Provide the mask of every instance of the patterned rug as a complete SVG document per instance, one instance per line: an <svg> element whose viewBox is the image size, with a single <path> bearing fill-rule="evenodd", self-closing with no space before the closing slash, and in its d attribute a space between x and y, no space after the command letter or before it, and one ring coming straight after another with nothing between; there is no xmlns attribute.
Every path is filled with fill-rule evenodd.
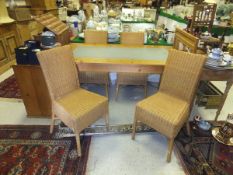
<svg viewBox="0 0 233 175"><path fill-rule="evenodd" d="M194 124L192 124L192 136L187 136L184 130L181 131L176 139L175 143L178 154L179 159L180 159L185 171L189 175L233 175L233 147L227 146L220 143L215 140L212 136L210 131L204 131L200 129Z"/></svg>
<svg viewBox="0 0 233 175"><path fill-rule="evenodd" d="M0 97L5 98L18 98L20 99L21 97L20 90L18 85L16 81L16 79L14 75L13 75L9 77L0 83Z"/></svg>
<svg viewBox="0 0 233 175"><path fill-rule="evenodd" d="M89 148L91 140L91 136L81 136L82 153L82 157L80 159L77 155L75 138L71 137L61 138L62 134L56 127L53 134L49 134L49 126L0 126L0 175L26 175L24 174L31 175L84 175L85 173L88 156Z"/></svg>

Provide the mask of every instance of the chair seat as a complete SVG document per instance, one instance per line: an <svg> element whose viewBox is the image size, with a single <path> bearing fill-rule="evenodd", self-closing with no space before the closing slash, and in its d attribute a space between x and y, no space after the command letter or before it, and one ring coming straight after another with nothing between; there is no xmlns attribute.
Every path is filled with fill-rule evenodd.
<svg viewBox="0 0 233 175"><path fill-rule="evenodd" d="M81 88L79 88L75 90L56 100L55 108L63 114L65 115L59 117L64 119L64 123L68 122L67 125L73 125L69 122L76 122L79 128L84 128L96 120L100 117L100 115L104 114L108 106L108 99L105 97L88 91ZM71 116L73 120L72 121L68 120L66 120L67 116Z"/></svg>
<svg viewBox="0 0 233 175"><path fill-rule="evenodd" d="M141 121L151 127L162 133L168 137L169 138L176 136L178 131L183 125L183 124L186 120L188 116L187 116L189 111L189 106L188 102L179 99L173 96L166 94L162 92L159 92L139 102L136 107L136 116L139 121ZM186 115L187 117L184 117Z"/></svg>

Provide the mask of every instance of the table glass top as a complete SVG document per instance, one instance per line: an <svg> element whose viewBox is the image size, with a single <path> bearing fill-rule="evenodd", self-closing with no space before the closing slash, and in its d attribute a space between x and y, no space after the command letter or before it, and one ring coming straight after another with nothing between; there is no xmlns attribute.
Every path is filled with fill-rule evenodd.
<svg viewBox="0 0 233 175"><path fill-rule="evenodd" d="M100 46L82 46L80 45L73 50L74 57L76 58L80 58L84 59L86 58L105 59L121 59L140 60L146 60L150 61L157 60L166 60L166 59L168 55L168 50L164 48L142 47L120 47Z"/></svg>

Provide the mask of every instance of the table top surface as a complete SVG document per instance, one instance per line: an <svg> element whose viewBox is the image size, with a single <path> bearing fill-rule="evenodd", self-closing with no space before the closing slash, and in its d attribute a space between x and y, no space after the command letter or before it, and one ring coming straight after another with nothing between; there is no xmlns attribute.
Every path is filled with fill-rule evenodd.
<svg viewBox="0 0 233 175"><path fill-rule="evenodd" d="M115 64L133 64L148 65L161 66L165 66L168 55L169 49L173 48L170 46L158 46L140 45L142 46L136 45L125 45L121 44L117 45L113 44L84 44L72 43L71 45L73 49L73 54L76 62L79 63L92 63ZM210 68L208 65L206 68L215 71L220 71L224 70L225 71L227 70L232 72L233 71L233 67L232 66L222 67L214 67Z"/></svg>
<svg viewBox="0 0 233 175"><path fill-rule="evenodd" d="M108 44L104 45L82 44L76 44L72 46L73 48L73 53L75 58L77 62L90 63L117 63L122 64L120 63L127 64L139 64L144 63L142 64L159 65L165 65L167 57L168 57L168 49L172 47L162 47L144 46L140 46L114 45Z"/></svg>

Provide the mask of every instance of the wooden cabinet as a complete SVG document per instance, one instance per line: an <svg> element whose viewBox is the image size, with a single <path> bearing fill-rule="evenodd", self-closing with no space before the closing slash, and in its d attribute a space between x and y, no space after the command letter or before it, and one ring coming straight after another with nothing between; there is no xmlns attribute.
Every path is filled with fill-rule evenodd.
<svg viewBox="0 0 233 175"><path fill-rule="evenodd" d="M9 61L9 57L7 49L6 43L3 37L1 38L0 39L0 66L5 64Z"/></svg>
<svg viewBox="0 0 233 175"><path fill-rule="evenodd" d="M1 66L14 59L15 57L15 53L14 49L18 46L16 36L14 32L11 32L5 35L1 36L0 37L0 66Z"/></svg>
<svg viewBox="0 0 233 175"><path fill-rule="evenodd" d="M23 46L24 41L32 39L31 32L30 33L29 23L31 22L27 21L23 21L25 22L17 22L16 27L17 25L17 31L20 38L21 43Z"/></svg>
<svg viewBox="0 0 233 175"><path fill-rule="evenodd" d="M56 1L54 0L30 0L30 4L32 8L43 9L48 9L46 10L50 9L54 9L57 8Z"/></svg>
<svg viewBox="0 0 233 175"><path fill-rule="evenodd" d="M39 65L14 65L13 68L16 79L19 86L20 90L23 100L27 113L28 117L40 117L49 118L51 115L51 102L48 91L42 71Z"/></svg>
<svg viewBox="0 0 233 175"><path fill-rule="evenodd" d="M15 49L18 45L18 42L17 41L15 32L11 32L7 34L7 36L6 34L4 38L6 42L6 45L8 49L9 55L9 59L11 60L15 59Z"/></svg>
<svg viewBox="0 0 233 175"><path fill-rule="evenodd" d="M24 45L24 41L29 40L33 38L33 35L36 35L42 31L44 27L39 24L30 16L34 15L31 13L32 9L27 7L21 6L22 7L17 7L13 9L8 8L8 12L10 17L16 21L15 23L17 36L18 36L20 44L23 45Z"/></svg>
<svg viewBox="0 0 233 175"><path fill-rule="evenodd" d="M34 20L31 20L27 21L20 21L20 22L18 21L16 25L17 27L17 32L19 36L21 43L22 46L24 43L24 41L28 40L33 39L34 34L35 35L38 35L38 33L41 33L44 27L38 23Z"/></svg>
<svg viewBox="0 0 233 175"><path fill-rule="evenodd" d="M14 49L19 46L19 39L17 35L15 23L11 23L13 24L4 24L0 25L0 74L2 73L11 67L11 65L15 64L15 51Z"/></svg>
<svg viewBox="0 0 233 175"><path fill-rule="evenodd" d="M31 8L31 12L33 16L36 16L41 15L47 13L51 14L57 17L58 17L58 9L56 8L47 10L45 9Z"/></svg>

